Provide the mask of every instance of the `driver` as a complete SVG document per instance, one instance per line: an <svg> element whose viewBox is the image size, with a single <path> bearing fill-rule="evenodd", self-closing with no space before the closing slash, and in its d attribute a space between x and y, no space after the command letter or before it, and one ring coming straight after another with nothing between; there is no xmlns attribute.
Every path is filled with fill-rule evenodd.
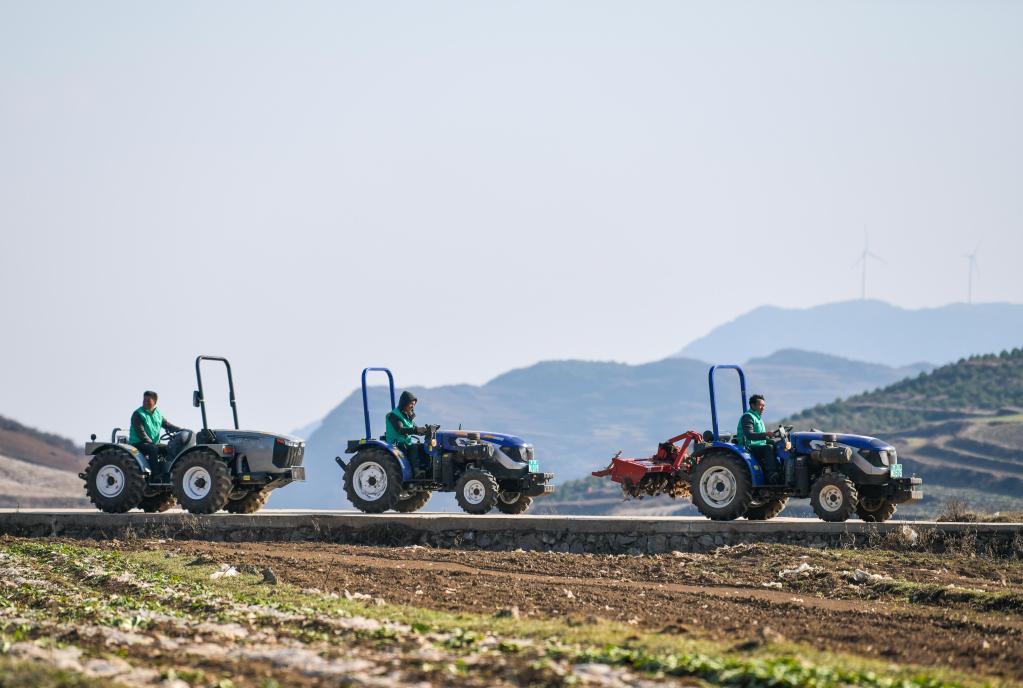
<svg viewBox="0 0 1023 688"><path fill-rule="evenodd" d="M425 427L416 427L413 422L415 415L414 409L418 400L414 394L406 390L400 396L397 407L387 414L385 422L386 428L385 441L401 450L407 458L412 459L414 453L424 454L419 451L420 445L413 442L413 436L426 434L427 430Z"/></svg>
<svg viewBox="0 0 1023 688"><path fill-rule="evenodd" d="M142 405L132 414L130 426L129 443L143 453L151 463L161 461L158 443L163 430L174 433L182 429L166 420L157 406L158 394L154 391L144 391Z"/></svg>
<svg viewBox="0 0 1023 688"><path fill-rule="evenodd" d="M768 441L772 435L768 432L762 419L762 415L766 406L765 398L759 394L754 394L749 399L749 408L741 417L737 428L736 441L738 445L747 449L752 456L758 460L764 469L765 479L768 484L776 484L781 482L780 467L776 457L774 444Z"/></svg>

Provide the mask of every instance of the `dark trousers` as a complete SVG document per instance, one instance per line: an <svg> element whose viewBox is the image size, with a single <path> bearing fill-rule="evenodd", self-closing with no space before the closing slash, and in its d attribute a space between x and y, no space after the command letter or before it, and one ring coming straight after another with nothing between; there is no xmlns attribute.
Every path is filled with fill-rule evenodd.
<svg viewBox="0 0 1023 688"><path fill-rule="evenodd" d="M146 442L140 442L132 445L146 456L153 473L162 473L164 464L164 457L160 446L154 443Z"/></svg>
<svg viewBox="0 0 1023 688"><path fill-rule="evenodd" d="M775 455L775 449L773 444L769 443L765 445L754 445L749 447L749 451L752 456L759 461L764 471L765 477L769 478L774 474L780 474L780 465Z"/></svg>
<svg viewBox="0 0 1023 688"><path fill-rule="evenodd" d="M428 471L430 467L430 458L423 445L418 443L411 443L400 447L404 455L411 463L415 471Z"/></svg>

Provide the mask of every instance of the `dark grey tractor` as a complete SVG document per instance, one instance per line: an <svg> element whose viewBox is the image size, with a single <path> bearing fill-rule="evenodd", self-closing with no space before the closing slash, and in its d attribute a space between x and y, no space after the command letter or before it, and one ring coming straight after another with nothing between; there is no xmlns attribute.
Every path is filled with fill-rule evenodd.
<svg viewBox="0 0 1023 688"><path fill-rule="evenodd" d="M161 436L159 460L150 462L144 454L128 443L120 428L114 428L109 442L97 442L95 434L85 446L85 454L93 457L81 476L88 497L101 511L120 514L138 507L147 512L163 512L177 503L193 514L208 514L223 510L233 513L254 513L264 505L272 490L305 478L303 465L304 441L292 436L239 429L231 365L225 357L200 356L194 361L198 388L193 395L193 405L201 409L202 427L200 431L183 430ZM213 429L208 426L201 369L203 360L221 362L225 365L234 424L234 429Z"/></svg>

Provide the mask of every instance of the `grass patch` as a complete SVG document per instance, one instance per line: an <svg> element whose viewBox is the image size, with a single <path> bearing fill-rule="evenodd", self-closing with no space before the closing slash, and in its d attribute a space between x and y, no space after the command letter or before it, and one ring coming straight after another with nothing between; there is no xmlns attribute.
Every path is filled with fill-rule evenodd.
<svg viewBox="0 0 1023 688"><path fill-rule="evenodd" d="M20 661L0 656L0 688L120 688L121 684L111 683L109 679L99 679L91 678L75 672L71 672L49 667L36 663Z"/></svg>

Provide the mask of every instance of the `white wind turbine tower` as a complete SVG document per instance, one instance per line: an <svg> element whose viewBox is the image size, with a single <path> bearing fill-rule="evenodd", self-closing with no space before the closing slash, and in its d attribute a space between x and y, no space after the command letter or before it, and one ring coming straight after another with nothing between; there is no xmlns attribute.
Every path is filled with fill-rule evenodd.
<svg viewBox="0 0 1023 688"><path fill-rule="evenodd" d="M979 272L979 267L976 259L980 244L979 241L974 250L971 254L964 254L964 258L968 259L968 304L972 304L972 283L974 272Z"/></svg>
<svg viewBox="0 0 1023 688"><path fill-rule="evenodd" d="M866 286L867 264L871 258L883 263L885 262L881 257L873 253L869 249L869 242L868 235L865 233L864 247L863 251L859 258L854 262L853 267L860 264L862 268L861 279L861 300L865 300L866 296Z"/></svg>

